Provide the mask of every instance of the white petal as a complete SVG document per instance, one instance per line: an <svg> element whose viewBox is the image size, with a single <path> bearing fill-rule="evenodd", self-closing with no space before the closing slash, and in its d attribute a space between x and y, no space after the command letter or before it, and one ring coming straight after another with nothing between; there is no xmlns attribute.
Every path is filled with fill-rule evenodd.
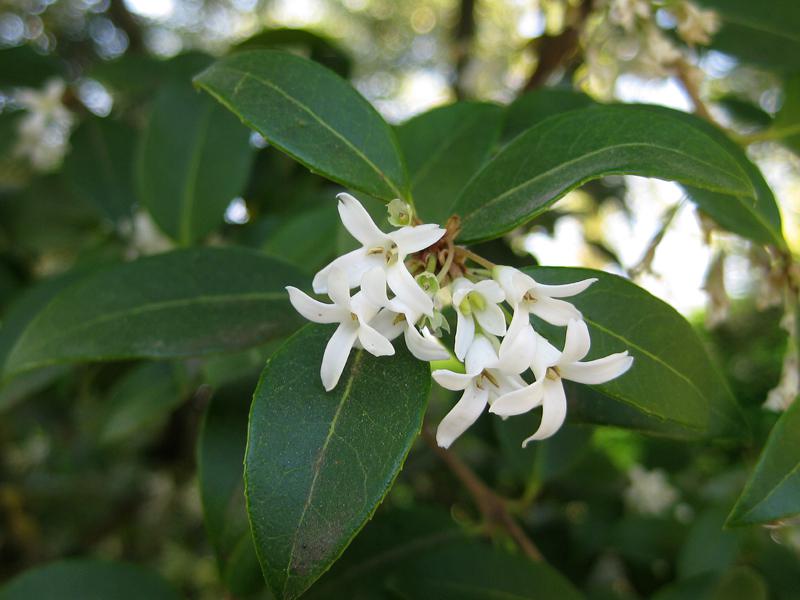
<svg viewBox="0 0 800 600"><path fill-rule="evenodd" d="M562 426L566 416L567 408L566 397L564 391L562 382L559 380L554 381L550 380L544 380L544 396L542 402L543 409L542 418L538 429L534 434L523 441L522 446L524 449L530 441L541 440L551 437Z"/></svg>
<svg viewBox="0 0 800 600"><path fill-rule="evenodd" d="M406 329L406 320L402 318L398 319L398 314L388 309L382 309L368 324L389 340L393 340L399 336Z"/></svg>
<svg viewBox="0 0 800 600"><path fill-rule="evenodd" d="M300 290L291 286L287 286L286 289L289 294L290 301L293 306L302 316L311 321L319 323L329 323L340 322L343 316L342 310L335 305L322 303L312 298Z"/></svg>
<svg viewBox="0 0 800 600"><path fill-rule="evenodd" d="M474 374L457 373L449 370L440 369L432 372L433 379L442 387L449 390L456 391L465 389L473 382Z"/></svg>
<svg viewBox="0 0 800 600"><path fill-rule="evenodd" d="M537 336L532 327L528 324L525 328L521 328L514 332L509 331L501 343L499 351L499 360L500 367L504 372L518 374L527 370L530 366L533 360L538 342Z"/></svg>
<svg viewBox="0 0 800 600"><path fill-rule="evenodd" d="M420 251L436 243L447 231L435 224L426 224L413 227L409 226L399 229L388 234L398 247L398 251L402 259L405 255Z"/></svg>
<svg viewBox="0 0 800 600"><path fill-rule="evenodd" d="M350 290L345 272L336 265L328 271L327 284L328 295L336 305L344 309L349 310L351 305Z"/></svg>
<svg viewBox="0 0 800 600"><path fill-rule="evenodd" d="M561 298L574 296L586 290L591 285L599 279L592 278L572 283L560 285L552 285L542 284L537 282L534 289L537 296L548 296L552 298Z"/></svg>
<svg viewBox="0 0 800 600"><path fill-rule="evenodd" d="M337 258L315 275L312 284L315 293L327 293L328 289L328 278L331 269L337 268L343 270L349 288L353 288L358 287L364 274L371 269L385 265L385 260L382 255L368 255L366 248L359 248Z"/></svg>
<svg viewBox="0 0 800 600"><path fill-rule="evenodd" d="M410 325L404 329L406 330L404 335L407 347L413 356L420 360L429 362L436 360L445 360L450 358L450 354L437 338L435 337L425 328L421 334L414 326Z"/></svg>
<svg viewBox="0 0 800 600"><path fill-rule="evenodd" d="M488 338L483 335L478 334L474 338L465 356L465 366L468 373L478 373L487 368L492 368L496 366L499 361L497 353L494 347Z"/></svg>
<svg viewBox="0 0 800 600"><path fill-rule="evenodd" d="M496 304L505 300L505 293L499 284L492 280L484 280L477 283L474 287L475 291L479 293L487 303Z"/></svg>
<svg viewBox="0 0 800 600"><path fill-rule="evenodd" d="M568 324L566 334L564 348L561 357L558 362L559 366L565 365L576 362L585 357L590 348L590 338L587 325L581 320L571 320Z"/></svg>
<svg viewBox="0 0 800 600"><path fill-rule="evenodd" d="M482 328L487 332L496 335L501 336L506 333L506 325L505 316L501 308L496 304L487 304L483 310L474 311L475 317Z"/></svg>
<svg viewBox="0 0 800 600"><path fill-rule="evenodd" d="M459 277L452 283L452 303L456 310L459 310L459 306L468 293L474 289L474 284L465 278Z"/></svg>
<svg viewBox="0 0 800 600"><path fill-rule="evenodd" d="M565 301L542 296L536 298L535 302L526 303L530 312L551 324L558 326L565 326L573 319L578 320L582 318L580 311L571 304Z"/></svg>
<svg viewBox="0 0 800 600"><path fill-rule="evenodd" d="M423 314L431 314L433 309L433 303L431 299L416 282L403 263L398 261L387 269L387 283L397 297L399 301L406 305L411 311Z"/></svg>
<svg viewBox="0 0 800 600"><path fill-rule="evenodd" d="M338 209L342 223L351 235L363 245L367 248L385 244L387 240L387 235L378 228L368 213L360 203L352 195L345 193L341 193L336 196L339 200Z"/></svg>
<svg viewBox="0 0 800 600"><path fill-rule="evenodd" d="M447 448L470 426L476 421L483 411L488 401L488 392L484 390L479 390L470 385L464 392L460 400L443 419L437 428L436 439L440 447Z"/></svg>
<svg viewBox="0 0 800 600"><path fill-rule="evenodd" d="M515 308L507 331L506 336L511 336L516 334L523 329L530 326L530 315L525 304L518 304Z"/></svg>
<svg viewBox="0 0 800 600"><path fill-rule="evenodd" d="M377 314L381 307L369 300L363 291L358 291L350 300L350 312L356 314L361 323L369 323Z"/></svg>
<svg viewBox="0 0 800 600"><path fill-rule="evenodd" d="M622 375L632 366L633 358L626 352L613 354L593 361L579 362L559 366L559 372L563 378L580 383L594 385L604 383Z"/></svg>
<svg viewBox="0 0 800 600"><path fill-rule="evenodd" d="M362 323L358 329L358 339L363 347L374 356L384 356L393 355L395 351L391 343L382 335L377 331L368 325Z"/></svg>
<svg viewBox="0 0 800 600"><path fill-rule="evenodd" d="M464 316L461 312L457 311L457 326L454 344L454 351L458 359L463 361L474 339L475 326L474 321L472 316Z"/></svg>
<svg viewBox="0 0 800 600"><path fill-rule="evenodd" d="M353 324L347 323L343 323L336 330L326 346L324 353L320 372L322 381L326 391L332 390L337 384L347 361L350 352L357 337L357 327Z"/></svg>
<svg viewBox="0 0 800 600"><path fill-rule="evenodd" d="M536 343L533 358L531 362L531 368L537 380L542 379L545 375L548 368L556 365L562 354L540 334L535 333Z"/></svg>
<svg viewBox="0 0 800 600"><path fill-rule="evenodd" d="M539 406L542 402L544 390L543 382L539 381L521 389L507 393L499 397L490 407L489 412L505 417L523 414Z"/></svg>
<svg viewBox="0 0 800 600"><path fill-rule="evenodd" d="M499 266L494 269L493 276L503 289L506 299L513 306L520 302L522 298L536 283L531 277L512 267L504 266Z"/></svg>
<svg viewBox="0 0 800 600"><path fill-rule="evenodd" d="M381 267L375 267L366 272L362 278L361 283L361 291L364 293L368 300L379 307L385 307L388 303L388 299L386 289L386 276L385 269Z"/></svg>

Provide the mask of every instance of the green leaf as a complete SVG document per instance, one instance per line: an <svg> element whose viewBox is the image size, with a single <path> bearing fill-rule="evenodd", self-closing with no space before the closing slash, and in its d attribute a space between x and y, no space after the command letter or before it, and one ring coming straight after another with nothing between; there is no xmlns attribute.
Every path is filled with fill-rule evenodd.
<svg viewBox="0 0 800 600"><path fill-rule="evenodd" d="M784 87L784 98L783 103L775 118L773 129L774 133L777 133L785 145L791 149L800 156L800 74L795 74L786 80Z"/></svg>
<svg viewBox="0 0 800 600"><path fill-rule="evenodd" d="M155 99L149 121L142 137L137 166L140 198L162 230L182 245L189 245L208 234L222 223L225 209L234 197L241 193L247 181L253 154L247 130L231 115L211 99L198 93L186 84L168 84L161 89Z"/></svg>
<svg viewBox="0 0 800 600"><path fill-rule="evenodd" d="M406 599L433 598L440 600L489 600L499 598L541 600L578 600L584 597L566 579L550 566L542 562L535 563L522 556L509 553L480 542L464 540L429 550L401 568L389 587Z"/></svg>
<svg viewBox="0 0 800 600"><path fill-rule="evenodd" d="M272 144L312 170L341 184L385 200L406 197L406 175L392 130L369 103L345 81L329 70L309 60L276 51L258 50L239 53L222 59L195 78L196 84L211 94L247 124L260 133Z"/></svg>
<svg viewBox="0 0 800 600"><path fill-rule="evenodd" d="M215 392L205 414L197 448L198 477L205 524L209 539L214 549L223 579L231 593L238 597L253 593L264 587L264 581L255 551L245 508L243 468L247 435L248 417L254 383L248 379L227 386Z"/></svg>
<svg viewBox="0 0 800 600"><path fill-rule="evenodd" d="M233 51L264 49L281 49L305 56L323 65L343 77L347 77L352 67L352 61L348 54L333 41L319 34L302 29L278 28L263 31L235 45Z"/></svg>
<svg viewBox="0 0 800 600"><path fill-rule="evenodd" d="M569 191L590 180L613 174L629 174L677 181L689 185L737 196L754 197L755 193L749 178L735 158L690 115L666 108L631 105L611 105L579 109L548 118L514 139L474 177L457 200L452 211L462 217L462 230L459 241L474 242L498 237L545 211L550 205Z"/></svg>
<svg viewBox="0 0 800 600"><path fill-rule="evenodd" d="M504 141L509 141L518 135L547 118L564 112L596 105L595 101L586 95L568 88L544 88L535 91L523 94L507 107L502 137Z"/></svg>
<svg viewBox="0 0 800 600"><path fill-rule="evenodd" d="M444 224L450 215L449 208L468 181L487 160L490 152L498 139L503 111L498 105L472 102L460 102L434 109L413 118L396 128L397 137L406 161L416 210L423 221Z"/></svg>
<svg viewBox="0 0 800 600"><path fill-rule="evenodd" d="M117 222L130 217L132 207L136 200L134 192L135 131L123 123L109 119L87 118L69 139L72 148L65 161L63 169L65 177L73 192L97 206L111 220Z"/></svg>
<svg viewBox="0 0 800 600"><path fill-rule="evenodd" d="M234 248L198 248L163 254L97 271L63 290L30 321L10 352L5 367L5 376L38 367L64 362L142 358L162 359L200 355L245 348L291 332L301 320L290 306L284 285L301 285L304 276L290 266L255 252Z"/></svg>
<svg viewBox="0 0 800 600"><path fill-rule="evenodd" d="M654 419L667 423L672 429L679 427L686 430L686 435L696 437L747 436L747 426L739 405L690 324L673 308L622 277L589 269L536 267L524 270L541 283L560 284L593 277L599 279L581 294L569 299L582 312L590 331L592 343L587 360L626 350L634 357L633 366L625 375L596 387L600 392ZM549 326L536 320L536 327L559 347L563 345L564 329Z"/></svg>
<svg viewBox="0 0 800 600"><path fill-rule="evenodd" d="M64 70L61 61L53 55L42 54L29 45L24 45L0 50L0 87L5 88L14 86L39 88L49 79L64 76Z"/></svg>
<svg viewBox="0 0 800 600"><path fill-rule="evenodd" d="M310 325L302 329L271 357L256 391L251 412L245 467L245 480L248 511L258 555L268 583L278 598L296 598L333 564L376 509L392 485L421 427L430 385L429 365L413 358L406 350L398 347L396 356L376 358L361 350L354 350L338 385L332 392L325 392L320 381L319 371L324 349L333 329L329 326Z"/></svg>
<svg viewBox="0 0 800 600"><path fill-rule="evenodd" d="M110 392L104 420L100 434L100 441L107 444L116 444L121 443L160 422L185 399L187 390L187 375L181 363L155 362L138 365L116 381Z"/></svg>
<svg viewBox="0 0 800 600"><path fill-rule="evenodd" d="M794 0L771 0L767 8L751 0L698 0L699 4L715 10L720 17L722 28L712 37L711 48L732 55L743 61L781 70L797 70L800 66L800 5Z"/></svg>
<svg viewBox="0 0 800 600"><path fill-rule="evenodd" d="M108 562L90 559L71 559L48 564L25 572L13 579L0 589L0 600L108 600L112 598L116 600L178 600L178 594L172 589L156 573L132 564Z"/></svg>
<svg viewBox="0 0 800 600"><path fill-rule="evenodd" d="M281 222L262 245L262 249L269 254L283 259L310 274L316 272L336 257L337 240L340 224L335 202L326 202L322 206L290 216Z"/></svg>
<svg viewBox="0 0 800 600"><path fill-rule="evenodd" d="M766 523L790 517L800 513L800 401L795 400L773 427L756 466L745 488L728 518L727 525L746 525Z"/></svg>
<svg viewBox="0 0 800 600"><path fill-rule="evenodd" d="M738 533L724 530L725 512L717 508L709 508L696 517L686 538L677 558L677 572L680 578L686 578L706 572L724 572L732 566L739 552L741 537Z"/></svg>

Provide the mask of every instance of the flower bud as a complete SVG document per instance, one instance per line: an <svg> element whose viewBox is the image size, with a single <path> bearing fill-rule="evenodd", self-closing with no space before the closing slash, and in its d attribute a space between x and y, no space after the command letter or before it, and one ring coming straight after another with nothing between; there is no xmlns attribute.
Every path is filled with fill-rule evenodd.
<svg viewBox="0 0 800 600"><path fill-rule="evenodd" d="M412 221L412 214L411 207L400 199L395 197L387 206L388 213L389 215L388 220L390 224L396 227L401 227L411 225Z"/></svg>

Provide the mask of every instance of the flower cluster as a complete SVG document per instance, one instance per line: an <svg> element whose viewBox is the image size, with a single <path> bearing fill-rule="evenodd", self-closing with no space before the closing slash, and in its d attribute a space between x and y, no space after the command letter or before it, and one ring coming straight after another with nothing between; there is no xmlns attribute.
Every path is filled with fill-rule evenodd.
<svg viewBox="0 0 800 600"><path fill-rule="evenodd" d="M54 79L47 82L43 90L21 89L14 96L15 101L28 112L18 122L18 139L15 150L17 155L28 159L34 169L44 172L52 170L60 165L68 149L68 139L74 123L74 115L61 103L66 89L64 80Z"/></svg>
<svg viewBox="0 0 800 600"><path fill-rule="evenodd" d="M432 224L412 225L410 208L390 203L390 222L400 227L388 234L380 230L360 203L349 194L339 194L339 213L344 226L362 246L334 260L312 279L315 293L328 295L332 303L319 302L295 287L286 287L295 310L313 322L339 324L324 352L320 375L326 391L336 387L352 347L360 347L378 357L395 354L391 342L402 333L410 353L425 362L452 358L437 336L450 328L441 311L451 304L458 319L453 351L464 370L433 370L433 379L446 389L463 392L461 398L441 422L436 433L439 445L446 448L486 410L505 418L543 407L541 426L522 444L552 436L562 425L567 412L563 379L588 384L604 383L625 373L634 361L626 351L583 362L591 347L588 329L578 308L563 299L581 293L597 280L590 279L563 285L545 285L513 267L495 266L452 243L457 230ZM556 326L567 327L564 347L560 351L532 328L530 315ZM468 268L467 261L479 262L483 268ZM522 376L530 371L530 382Z"/></svg>

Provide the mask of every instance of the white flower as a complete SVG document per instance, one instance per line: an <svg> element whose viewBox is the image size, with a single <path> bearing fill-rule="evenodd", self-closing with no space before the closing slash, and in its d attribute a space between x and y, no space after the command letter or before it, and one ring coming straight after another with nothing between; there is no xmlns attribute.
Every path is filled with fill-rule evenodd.
<svg viewBox="0 0 800 600"><path fill-rule="evenodd" d="M399 335L403 334L408 349L415 358L428 362L433 361L450 359L450 354L438 339L425 327L418 329L414 324L415 320L409 320L408 315L402 312L396 312L388 308L383 308L369 324L390 341L396 339Z"/></svg>
<svg viewBox="0 0 800 600"><path fill-rule="evenodd" d="M491 404L504 395L523 388L526 384L519 374L526 369L530 356L530 351L518 344L520 337L506 337L497 352L490 340L485 335L477 334L467 353L465 363L466 373L458 373L447 370L437 370L432 373L434 380L444 388L455 391L463 390L463 394L458 402L444 418L438 427L436 437L439 446L446 448L480 417L487 404Z"/></svg>
<svg viewBox="0 0 800 600"><path fill-rule="evenodd" d="M404 227L387 234L380 230L360 203L349 194L340 193L338 209L342 222L347 229L363 246L338 258L314 276L313 288L316 293L325 293L328 288L331 270L335 268L343 271L345 283L351 288L358 287L365 272L379 266L385 270L387 283L399 301L415 312L430 314L433 309L433 301L419 286L404 264L406 256L424 249L434 244L445 234L445 230L434 224Z"/></svg>
<svg viewBox="0 0 800 600"><path fill-rule="evenodd" d="M634 465L629 471L630 484L623 494L629 507L641 514L652 515L660 515L678 500L678 492L668 481L664 472L659 469L648 471L639 465Z"/></svg>
<svg viewBox="0 0 800 600"><path fill-rule="evenodd" d="M647 19L650 15L650 3L646 0L611 0L609 10L609 20L613 23L621 26L627 31L632 31L636 23L637 19Z"/></svg>
<svg viewBox="0 0 800 600"><path fill-rule="evenodd" d="M463 360L475 336L475 323L476 319L481 329L488 333L500 336L506 334L506 326L504 313L499 305L505 298L505 294L499 285L490 279L474 283L464 278L458 278L453 284L453 290L452 301L457 314L457 329L455 339L455 353L459 360Z"/></svg>
<svg viewBox="0 0 800 600"><path fill-rule="evenodd" d="M571 304L558 298L574 296L584 291L598 279L592 278L564 285L547 285L538 283L531 277L512 267L499 266L494 269L493 277L498 282L505 292L506 299L514 309L515 313L533 314L554 325L565 326L570 320L583 318L580 311Z"/></svg>
<svg viewBox="0 0 800 600"><path fill-rule="evenodd" d="M35 169L48 172L60 164L68 148L69 134L74 122L73 114L61 103L66 87L62 79L54 79L47 82L43 90L23 89L16 92L15 99L28 113L20 119L18 126L18 138L15 150L17 155L27 157Z"/></svg>
<svg viewBox="0 0 800 600"><path fill-rule="evenodd" d="M710 43L712 35L718 31L720 24L718 15L712 10L704 10L699 8L690 2L684 2L679 11L680 16L677 29L680 36L689 44L697 44L706 45Z"/></svg>
<svg viewBox="0 0 800 600"><path fill-rule="evenodd" d="M385 277L382 269L373 269L364 275L361 290L351 298L345 273L337 268L329 269L329 280L326 286L328 293L334 304L326 304L313 299L298 289L290 286L286 288L289 293L292 305L302 315L311 321L321 323L340 323L338 327L329 341L324 352L320 373L323 384L327 391L332 390L337 384L353 346L358 341L364 349L376 356L393 355L394 351L392 344L369 324L380 308L368 299L375 289L385 288Z"/></svg>
<svg viewBox="0 0 800 600"><path fill-rule="evenodd" d="M583 321L571 320L568 324L564 349L561 353L542 337L534 333L536 340L531 367L537 382L499 398L490 408L490 412L506 417L525 413L541 405L543 409L542 419L537 431L523 442L523 448L531 441L545 439L553 435L562 425L566 415L567 405L562 379L588 384L600 384L611 380L623 374L631 367L633 360L626 351L587 362L580 362L590 350L590 339L587 326ZM506 336L529 335L533 330L528 326Z"/></svg>

